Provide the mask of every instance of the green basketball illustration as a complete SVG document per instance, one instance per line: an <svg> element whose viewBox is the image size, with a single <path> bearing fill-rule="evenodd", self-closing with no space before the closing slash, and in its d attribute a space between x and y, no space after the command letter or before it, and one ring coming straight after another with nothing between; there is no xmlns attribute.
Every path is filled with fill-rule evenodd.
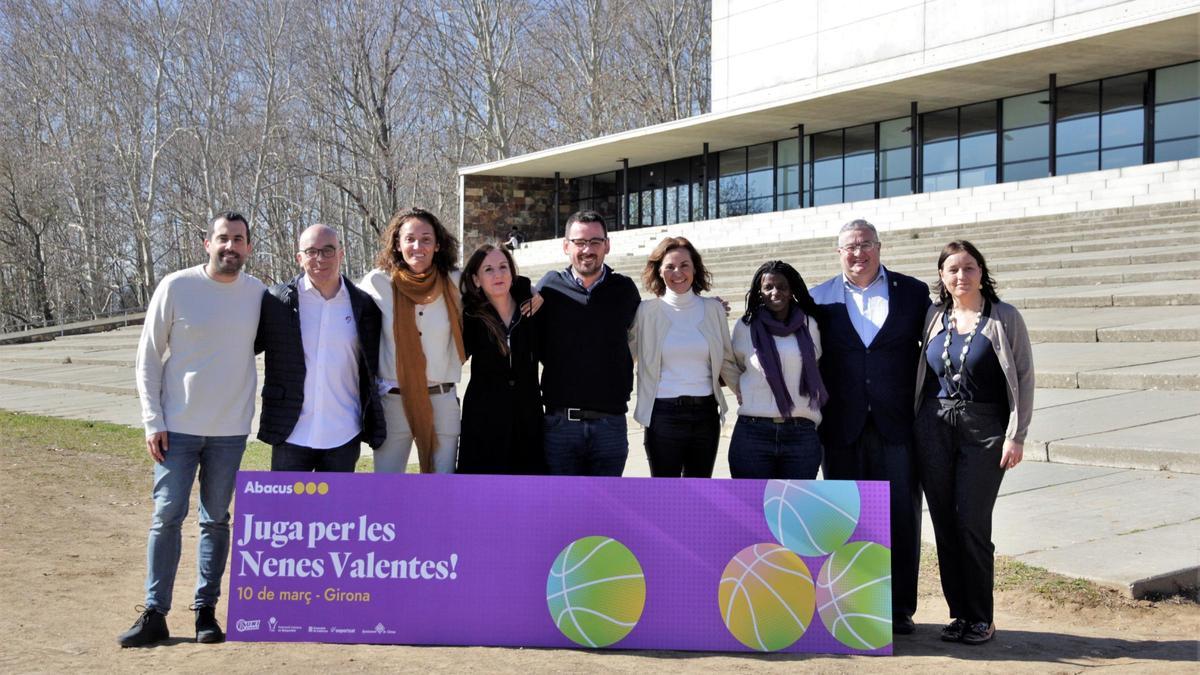
<svg viewBox="0 0 1200 675"><path fill-rule="evenodd" d="M820 570L816 584L816 600L818 613L829 632L841 643L851 648L866 650L884 647L892 642L891 571L891 551L875 542L860 541L848 543L833 551Z"/></svg>
<svg viewBox="0 0 1200 675"><path fill-rule="evenodd" d="M618 642L633 630L643 611L646 595L645 579L641 566L632 552L617 540L602 536L591 536L576 540L561 551L552 564L547 581L546 598L550 616L560 631L573 642L586 647L605 647Z"/></svg>

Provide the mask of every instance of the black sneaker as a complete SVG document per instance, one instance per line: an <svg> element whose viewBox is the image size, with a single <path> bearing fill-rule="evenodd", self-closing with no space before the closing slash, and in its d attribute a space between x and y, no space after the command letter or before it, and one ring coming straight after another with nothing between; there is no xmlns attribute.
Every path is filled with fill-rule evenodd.
<svg viewBox="0 0 1200 675"><path fill-rule="evenodd" d="M224 642L225 635L215 616L215 608L211 606L194 606L196 617L195 623L196 633L196 642L209 644Z"/></svg>
<svg viewBox="0 0 1200 675"><path fill-rule="evenodd" d="M962 642L966 644L977 645L985 643L989 641L994 637L995 631L994 623L986 622L977 622L968 625L962 636Z"/></svg>
<svg viewBox="0 0 1200 675"><path fill-rule="evenodd" d="M120 647L143 647L167 640L169 635L165 614L154 608L141 608L142 614L130 629L118 636L117 640Z"/></svg>
<svg viewBox="0 0 1200 675"><path fill-rule="evenodd" d="M965 632L967 628L967 621L957 618L941 629L940 637L941 641L954 642L962 641Z"/></svg>
<svg viewBox="0 0 1200 675"><path fill-rule="evenodd" d="M896 635L908 635L915 632L915 624L911 617L907 615L896 615L893 620L893 633Z"/></svg>

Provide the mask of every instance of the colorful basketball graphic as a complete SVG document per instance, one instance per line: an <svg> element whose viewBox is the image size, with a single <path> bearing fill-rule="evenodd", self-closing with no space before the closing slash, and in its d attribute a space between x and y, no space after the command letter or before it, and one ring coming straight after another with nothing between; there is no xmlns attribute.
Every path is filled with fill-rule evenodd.
<svg viewBox="0 0 1200 675"><path fill-rule="evenodd" d="M749 648L761 651L775 651L792 645L804 634L811 622L815 607L813 579L805 563L794 553L774 543L762 543L745 548L730 561L723 572L718 591L719 606L724 623L734 637Z"/></svg>
<svg viewBox="0 0 1200 675"><path fill-rule="evenodd" d="M800 556L817 557L826 555L849 539L858 524L860 515L860 496L857 484L852 481L769 480L766 486L763 499L764 513L768 526L778 542Z"/></svg>
<svg viewBox="0 0 1200 675"><path fill-rule="evenodd" d="M643 571L634 554L616 539L600 536L591 536L576 540L561 551L552 564L547 581L546 596L549 612L554 623L567 638L584 647L604 647L616 643L632 631L641 615L645 604L646 589Z"/></svg>
<svg viewBox="0 0 1200 675"><path fill-rule="evenodd" d="M816 585L817 609L826 628L842 644L855 649L876 649L892 643L891 568L891 554L889 549L873 542L851 542L835 550L821 568Z"/></svg>

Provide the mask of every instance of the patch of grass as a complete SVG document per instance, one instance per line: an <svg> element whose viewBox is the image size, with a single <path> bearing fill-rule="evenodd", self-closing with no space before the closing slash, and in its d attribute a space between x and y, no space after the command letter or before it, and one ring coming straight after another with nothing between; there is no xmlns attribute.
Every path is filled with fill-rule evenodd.
<svg viewBox="0 0 1200 675"><path fill-rule="evenodd" d="M1101 587L1087 580L1059 575L1039 567L1033 566L1005 556L998 556L996 560L995 575L995 587L997 591L1010 590L1024 590L1029 591L1057 605L1070 604L1086 607L1111 606L1119 596L1115 590Z"/></svg>
<svg viewBox="0 0 1200 675"><path fill-rule="evenodd" d="M30 450L50 450L95 453L132 459L149 466L152 462L146 450L143 431L139 429L111 423L74 420L0 410L0 436L10 448ZM250 439L240 467L244 470L269 470L271 447L257 440ZM373 468L373 453L366 449L356 467L356 472L371 472ZM418 473L419 466L415 463L408 466L408 473Z"/></svg>
<svg viewBox="0 0 1200 675"><path fill-rule="evenodd" d="M1200 602L1200 593L1195 589L1185 589L1178 594L1135 600L1115 589L1099 585L1083 579L1060 575L1006 556L996 556L994 587L997 592L1015 591L1032 594L1055 606L1068 606L1080 608L1098 608L1150 607L1159 604L1187 604ZM931 545L923 545L919 581L919 591L921 595L937 595L941 593L939 573L935 548Z"/></svg>

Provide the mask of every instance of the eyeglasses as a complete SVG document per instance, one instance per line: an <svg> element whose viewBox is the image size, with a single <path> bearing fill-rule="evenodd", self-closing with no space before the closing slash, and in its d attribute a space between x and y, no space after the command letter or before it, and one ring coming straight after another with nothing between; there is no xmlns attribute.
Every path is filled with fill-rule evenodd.
<svg viewBox="0 0 1200 675"><path fill-rule="evenodd" d="M321 258L319 259L328 259L333 257L337 252L337 247L331 246L327 246L319 248L309 248L299 251L307 259Z"/></svg>
<svg viewBox="0 0 1200 675"><path fill-rule="evenodd" d="M880 247L880 242L861 242L861 243L843 246L839 246L838 249L847 253L858 254L874 250Z"/></svg>
<svg viewBox="0 0 1200 675"><path fill-rule="evenodd" d="M586 239L581 238L577 239L569 239L568 241L574 246L578 248L583 248L588 246L599 247L603 245L607 239L604 237L598 237L594 238Z"/></svg>

